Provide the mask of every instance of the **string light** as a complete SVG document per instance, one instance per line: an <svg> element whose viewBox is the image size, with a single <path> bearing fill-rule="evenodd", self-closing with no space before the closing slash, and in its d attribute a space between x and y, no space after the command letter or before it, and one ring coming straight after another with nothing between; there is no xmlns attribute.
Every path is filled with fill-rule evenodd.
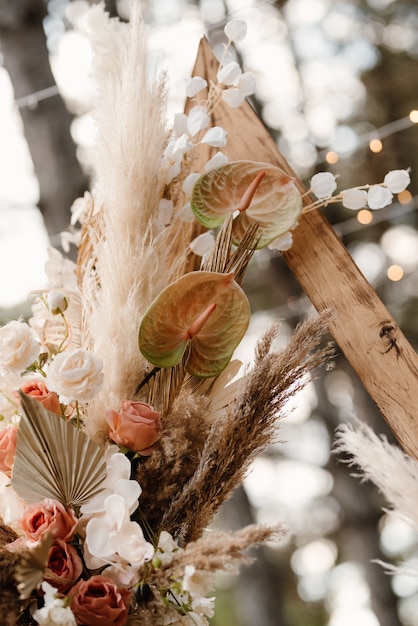
<svg viewBox="0 0 418 626"><path fill-rule="evenodd" d="M394 265L389 266L387 270L387 276L391 281L395 282L399 281L403 278L404 274L403 268L396 264L392 264Z"/></svg>
<svg viewBox="0 0 418 626"><path fill-rule="evenodd" d="M337 163L339 159L339 155L334 151L329 151L326 155L325 159L329 164L333 164Z"/></svg>
<svg viewBox="0 0 418 626"><path fill-rule="evenodd" d="M359 210L356 217L358 222L363 225L366 225L370 224L373 220L373 216L372 212L367 209L362 209L360 210Z"/></svg>
<svg viewBox="0 0 418 626"><path fill-rule="evenodd" d="M371 152L376 153L382 152L383 146L382 142L378 139L372 139L369 143L369 147Z"/></svg>
<svg viewBox="0 0 418 626"><path fill-rule="evenodd" d="M401 192L397 194L397 198L400 203L403 204L409 204L412 200L412 195L409 190L406 189Z"/></svg>

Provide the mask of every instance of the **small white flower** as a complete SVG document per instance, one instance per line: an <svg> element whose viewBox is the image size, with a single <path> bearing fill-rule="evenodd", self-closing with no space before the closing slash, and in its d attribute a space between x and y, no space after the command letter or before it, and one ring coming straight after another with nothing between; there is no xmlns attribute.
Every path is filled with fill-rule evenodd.
<svg viewBox="0 0 418 626"><path fill-rule="evenodd" d="M76 619L70 608L64 606L64 599L56 597L57 590L48 583L44 581L42 584L42 589L44 592L44 600L45 606L35 612L33 616L37 623L41 626L76 626Z"/></svg>
<svg viewBox="0 0 418 626"><path fill-rule="evenodd" d="M410 183L410 178L409 173L405 170L394 170L387 173L384 179L384 185L393 193L399 193L404 190Z"/></svg>
<svg viewBox="0 0 418 626"><path fill-rule="evenodd" d="M217 168L218 167L222 167L222 165L226 165L229 161L228 157L222 152L218 152L205 164L205 172L208 172Z"/></svg>
<svg viewBox="0 0 418 626"><path fill-rule="evenodd" d="M233 61L219 69L217 76L218 81L222 84L227 86L234 85L241 75L242 71L238 63Z"/></svg>
<svg viewBox="0 0 418 626"><path fill-rule="evenodd" d="M191 109L188 115L187 121L187 125L190 136L193 137L199 132L204 129L208 127L210 120L208 113L206 108L200 106L196 106Z"/></svg>
<svg viewBox="0 0 418 626"><path fill-rule="evenodd" d="M62 292L55 290L48 292L47 299L48 307L52 314L56 315L65 311L68 307L69 302L65 295Z"/></svg>
<svg viewBox="0 0 418 626"><path fill-rule="evenodd" d="M254 74L251 72L245 72L238 77L237 87L242 95L247 96L251 95L255 92L256 88L256 80Z"/></svg>
<svg viewBox="0 0 418 626"><path fill-rule="evenodd" d="M211 251L214 247L215 243L215 239L214 235L210 232L205 232L195 238L189 245L192 252L199 256L203 256Z"/></svg>
<svg viewBox="0 0 418 626"><path fill-rule="evenodd" d="M193 97L203 89L207 86L207 81L198 75L194 77L185 79L186 87L186 95L189 97Z"/></svg>
<svg viewBox="0 0 418 626"><path fill-rule="evenodd" d="M234 87L224 90L222 93L222 99L226 104L232 108L236 108L240 106L245 101L245 96L240 92L238 88Z"/></svg>
<svg viewBox="0 0 418 626"><path fill-rule="evenodd" d="M184 180L183 182L182 189L187 196L191 196L194 184L195 184L196 180L200 177L200 173L190 173Z"/></svg>
<svg viewBox="0 0 418 626"><path fill-rule="evenodd" d="M138 506L138 499L142 491L138 482L134 479L130 479L131 469L131 464L128 458L123 454L118 451L118 447L112 445L105 451L106 471L106 477L102 484L103 490L80 507L83 515L87 517L105 512L105 500L110 495L115 494L123 498L125 508L132 514Z"/></svg>
<svg viewBox="0 0 418 626"><path fill-rule="evenodd" d="M181 221L188 223L192 223L195 219L194 214L191 208L190 202L187 202L180 210L177 215L177 218Z"/></svg>
<svg viewBox="0 0 418 626"><path fill-rule="evenodd" d="M158 218L166 227L170 222L172 217L173 211L173 201L166 199L162 199L159 201L158 212Z"/></svg>
<svg viewBox="0 0 418 626"><path fill-rule="evenodd" d="M93 197L87 190L82 197L76 199L73 203L70 209L71 213L71 219L70 223L73 227L77 222L83 223L85 217L92 211L93 205Z"/></svg>
<svg viewBox="0 0 418 626"><path fill-rule="evenodd" d="M233 42L240 42L246 37L247 31L247 25L245 21L238 19L231 19L225 26L224 31L229 40Z"/></svg>
<svg viewBox="0 0 418 626"><path fill-rule="evenodd" d="M370 209L375 210L380 209L388 205L392 202L393 196L390 190L380 185L373 185L368 191L367 198L367 202Z"/></svg>
<svg viewBox="0 0 418 626"><path fill-rule="evenodd" d="M321 172L314 175L311 179L310 183L311 187L311 191L320 199L324 199L332 195L337 186L336 182L335 177L332 173L328 172Z"/></svg>
<svg viewBox="0 0 418 626"><path fill-rule="evenodd" d="M289 230L288 232L272 241L268 246L269 249L281 251L286 251L290 249L293 244L293 239L292 234Z"/></svg>
<svg viewBox="0 0 418 626"><path fill-rule="evenodd" d="M353 188L342 191L342 203L344 207L353 210L357 210L363 208L367 203L367 192L363 190Z"/></svg>
<svg viewBox="0 0 418 626"><path fill-rule="evenodd" d="M87 565L102 561L102 565L107 564L124 562L138 568L153 557L154 551L152 544L148 543L145 539L140 525L130 520L129 512L122 497L116 494L112 494L105 499L105 512L98 517L94 517L86 524L85 557Z"/></svg>
<svg viewBox="0 0 418 626"><path fill-rule="evenodd" d="M214 126L207 131L205 135L201 141L201 143L211 145L209 146L221 148L226 146L227 139L227 134L224 128L218 126Z"/></svg>
<svg viewBox="0 0 418 626"><path fill-rule="evenodd" d="M20 374L37 359L40 353L40 346L34 337L28 324L14 320L0 328L0 373L7 374Z"/></svg>
<svg viewBox="0 0 418 626"><path fill-rule="evenodd" d="M194 596L204 596L211 590L213 581L213 574L210 572L200 570L196 570L195 565L186 565L185 568L182 586L184 591L188 591Z"/></svg>
<svg viewBox="0 0 418 626"><path fill-rule="evenodd" d="M227 164L229 161L228 157L223 153L219 151L206 163L206 164L204 168L206 172L217 168Z"/></svg>
<svg viewBox="0 0 418 626"><path fill-rule="evenodd" d="M188 116L183 113L176 113L174 117L173 128L175 135L178 137L188 133L187 122L187 117Z"/></svg>
<svg viewBox="0 0 418 626"><path fill-rule="evenodd" d="M193 143L190 142L187 133L185 133L180 136L176 138L171 139L168 143L165 149L164 154L164 159L178 163L182 160L183 155L193 147Z"/></svg>
<svg viewBox="0 0 418 626"><path fill-rule="evenodd" d="M89 402L94 397L101 387L103 383L103 375L102 371L103 365L102 359L89 351L80 348L69 352L64 352L57 354L49 367L47 374L47 383L49 388L54 390L60 396L60 400L66 404L72 401Z"/></svg>

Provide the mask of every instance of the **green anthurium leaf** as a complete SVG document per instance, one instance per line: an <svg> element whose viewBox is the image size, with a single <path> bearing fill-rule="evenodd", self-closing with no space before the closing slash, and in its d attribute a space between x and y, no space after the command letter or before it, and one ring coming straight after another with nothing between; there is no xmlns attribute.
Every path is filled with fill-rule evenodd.
<svg viewBox="0 0 418 626"><path fill-rule="evenodd" d="M205 173L196 182L193 188L191 199L191 206L196 219L207 228L214 228L220 225L230 213L237 213L233 225L233 242L238 246L248 226L257 222L260 239L257 247L262 248L294 227L302 211L302 198L294 183L294 179L280 168L270 164L247 161L235 161Z"/></svg>
<svg viewBox="0 0 418 626"><path fill-rule="evenodd" d="M140 349L145 358L158 367L172 367L180 361L189 345L189 357L185 369L192 375L202 378L215 376L225 368L247 329L250 317L250 309L247 297L239 285L235 282L233 273L228 274L200 271L196 271L183 276L163 290L150 306L143 319L139 331L138 341Z"/></svg>

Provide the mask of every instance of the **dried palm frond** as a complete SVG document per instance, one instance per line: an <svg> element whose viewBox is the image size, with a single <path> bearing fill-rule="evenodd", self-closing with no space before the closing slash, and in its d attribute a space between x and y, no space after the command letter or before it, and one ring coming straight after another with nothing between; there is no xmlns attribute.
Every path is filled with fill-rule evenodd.
<svg viewBox="0 0 418 626"><path fill-rule="evenodd" d="M11 483L17 494L27 503L35 503L47 498L54 498L67 507L80 506L103 489L102 484L106 474L106 466L101 449L80 430L59 416L45 409L40 402L20 392L20 396L23 415L20 421L18 439Z"/></svg>

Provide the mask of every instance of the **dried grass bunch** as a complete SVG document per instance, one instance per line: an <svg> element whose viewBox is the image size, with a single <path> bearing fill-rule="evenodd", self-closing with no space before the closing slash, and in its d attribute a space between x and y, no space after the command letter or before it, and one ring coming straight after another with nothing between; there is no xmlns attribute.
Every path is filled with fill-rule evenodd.
<svg viewBox="0 0 418 626"><path fill-rule="evenodd" d="M241 285L245 270L257 247L289 231L302 207L289 176L264 164L258 173L246 161L226 171L215 169L225 161L219 152L208 161L206 174L214 168L216 176L193 172L194 152L217 148L227 140L223 128L209 127L211 111L221 97L236 107L250 90L251 77L221 63L219 83L185 115L176 117L174 136L169 135L164 121L165 81L149 76L143 25L135 2L130 25L110 20L99 5L91 9L89 23L99 95L95 112L97 131L94 190L74 204L74 219L82 222L77 265L51 252L48 289L36 302L30 326L18 321L4 326L0 340L9 349L0 362L3 394L10 404L0 436L0 467L2 474L0 542L0 615L4 624L95 624L99 618L110 624L206 624L213 611L213 598L207 598L215 571L233 571L248 560L244 553L247 547L283 536L281 525L270 528L254 525L233 534L205 531L218 510L243 479L254 457L278 438L278 421L286 414L287 400L306 384L308 374L331 358L332 348L324 343L326 320L319 318L303 323L280 353L272 346L279 329L276 323L259 341L252 364L239 374L241 364L230 357L248 327L249 305ZM254 206L255 218L218 214L214 202L227 203L236 196L240 213ZM243 23L236 19L227 25L228 45L243 34ZM199 227L183 201L192 175L191 203L204 225ZM196 76L187 87L192 100L205 81ZM212 247L202 263L198 252L203 237ZM217 238L200 232L218 226Z"/></svg>

